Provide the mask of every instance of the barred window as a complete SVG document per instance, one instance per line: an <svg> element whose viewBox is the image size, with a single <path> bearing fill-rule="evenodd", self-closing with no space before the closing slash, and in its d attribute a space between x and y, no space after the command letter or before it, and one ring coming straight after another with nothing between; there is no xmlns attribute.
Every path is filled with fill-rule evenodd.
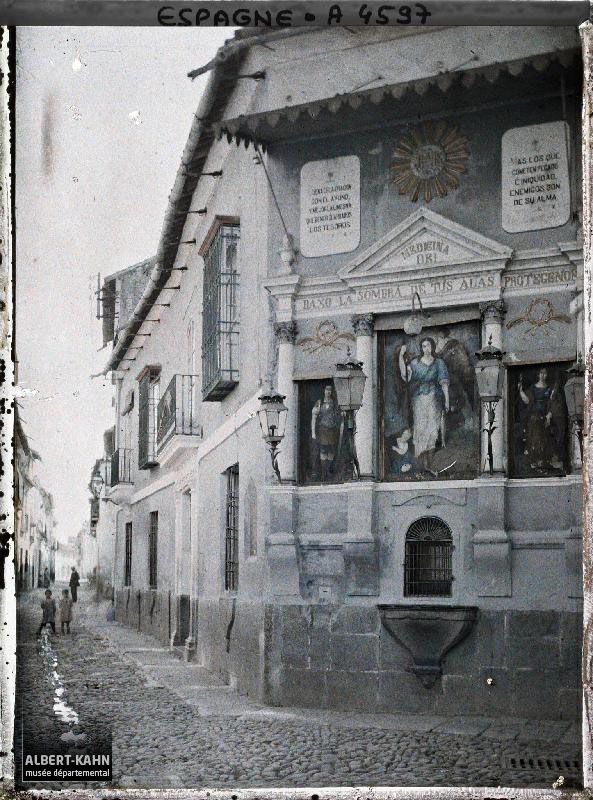
<svg viewBox="0 0 593 800"><path fill-rule="evenodd" d="M148 549L149 561L149 589L157 589L157 561L158 539L158 511L150 511L149 528L149 545Z"/></svg>
<svg viewBox="0 0 593 800"><path fill-rule="evenodd" d="M145 368L139 377L139 412L138 443L138 469L147 469L157 465L156 446L157 418L157 411L159 399L159 383L160 367L151 366Z"/></svg>
<svg viewBox="0 0 593 800"><path fill-rule="evenodd" d="M404 596L451 596L452 582L452 535L448 526L437 517L425 517L415 521L406 533L404 571L405 577Z"/></svg>
<svg viewBox="0 0 593 800"><path fill-rule="evenodd" d="M236 464L226 470L226 521L225 544L225 590L232 592L238 590L238 544L239 522L239 465Z"/></svg>
<svg viewBox="0 0 593 800"><path fill-rule="evenodd" d="M124 574L124 586L129 587L131 583L132 555L132 522L127 522L125 526L125 551Z"/></svg>
<svg viewBox="0 0 593 800"><path fill-rule="evenodd" d="M206 250L202 252L204 261L202 363L203 381L202 388L203 400L216 401L223 399L239 381L239 280L238 247L240 236L240 228L238 224L225 223L221 224L219 219L214 235L208 242Z"/></svg>

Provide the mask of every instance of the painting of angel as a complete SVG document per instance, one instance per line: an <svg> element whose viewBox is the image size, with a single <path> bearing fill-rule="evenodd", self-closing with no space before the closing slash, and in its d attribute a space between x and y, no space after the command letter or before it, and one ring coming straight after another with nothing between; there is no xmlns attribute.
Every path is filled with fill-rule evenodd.
<svg viewBox="0 0 593 800"><path fill-rule="evenodd" d="M479 406L474 371L475 353L479 346L478 322L464 322L448 327L426 328L417 336L409 337L401 331L389 331L383 334L380 349L382 356L382 477L386 480L424 480L475 477L478 469L479 451Z"/></svg>

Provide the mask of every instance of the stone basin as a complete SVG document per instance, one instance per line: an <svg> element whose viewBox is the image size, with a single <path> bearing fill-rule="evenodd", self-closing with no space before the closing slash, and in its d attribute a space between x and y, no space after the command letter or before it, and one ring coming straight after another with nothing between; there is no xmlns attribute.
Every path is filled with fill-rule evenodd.
<svg viewBox="0 0 593 800"><path fill-rule="evenodd" d="M470 632L477 618L478 608L474 606L432 605L378 605L382 623L390 635L412 655L413 663L409 669L418 677L426 688L430 688L442 674L442 664L447 653L464 639Z"/></svg>

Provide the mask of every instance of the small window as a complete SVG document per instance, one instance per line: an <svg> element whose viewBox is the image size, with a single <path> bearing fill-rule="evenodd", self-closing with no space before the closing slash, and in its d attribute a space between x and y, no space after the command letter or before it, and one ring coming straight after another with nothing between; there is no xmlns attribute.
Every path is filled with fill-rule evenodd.
<svg viewBox="0 0 593 800"><path fill-rule="evenodd" d="M207 401L218 401L224 398L239 381L239 275L238 250L240 235L239 224L217 221L214 234L209 237L201 251L204 259L202 359L203 382L202 387L203 399Z"/></svg>
<svg viewBox="0 0 593 800"><path fill-rule="evenodd" d="M149 530L149 545L148 549L149 553L149 589L157 589L157 563L158 541L158 511L150 511Z"/></svg>
<svg viewBox="0 0 593 800"><path fill-rule="evenodd" d="M435 517L426 517L413 522L406 535L404 572L405 576L404 596L451 596L452 582L452 536L449 527L441 520Z"/></svg>
<svg viewBox="0 0 593 800"><path fill-rule="evenodd" d="M232 592L238 590L238 544L239 522L239 465L235 464L226 471L226 520L225 543L225 590Z"/></svg>
<svg viewBox="0 0 593 800"><path fill-rule="evenodd" d="M151 366L144 369L139 377L139 416L138 439L138 469L148 469L157 465L156 446L157 418L157 411L159 399L159 382L160 368Z"/></svg>
<svg viewBox="0 0 593 800"><path fill-rule="evenodd" d="M129 587L131 583L132 555L132 522L127 522L125 526L125 552L124 575L124 586Z"/></svg>

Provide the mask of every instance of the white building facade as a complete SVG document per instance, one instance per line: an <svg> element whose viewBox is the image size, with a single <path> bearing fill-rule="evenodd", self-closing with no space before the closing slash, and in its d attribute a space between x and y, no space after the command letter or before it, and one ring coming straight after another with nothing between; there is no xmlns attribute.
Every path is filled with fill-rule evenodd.
<svg viewBox="0 0 593 800"><path fill-rule="evenodd" d="M564 397L569 368L582 354L582 246L580 242L580 55L576 30L562 29L333 29L267 36L273 51L245 32L222 50L195 120L175 183L157 255L141 280L125 283L118 272L109 285L119 309L109 367L116 390L116 434L108 498L117 504L114 565L116 617L183 649L246 693L271 704L428 713L501 714L553 719L578 716L581 612L580 449ZM334 398L333 374L352 354L368 376L355 434L360 476L347 456L348 430ZM283 395L289 413L275 477L257 420L258 398L270 384ZM488 454L487 413L478 393L476 353L489 345L501 350L503 382Z"/></svg>

